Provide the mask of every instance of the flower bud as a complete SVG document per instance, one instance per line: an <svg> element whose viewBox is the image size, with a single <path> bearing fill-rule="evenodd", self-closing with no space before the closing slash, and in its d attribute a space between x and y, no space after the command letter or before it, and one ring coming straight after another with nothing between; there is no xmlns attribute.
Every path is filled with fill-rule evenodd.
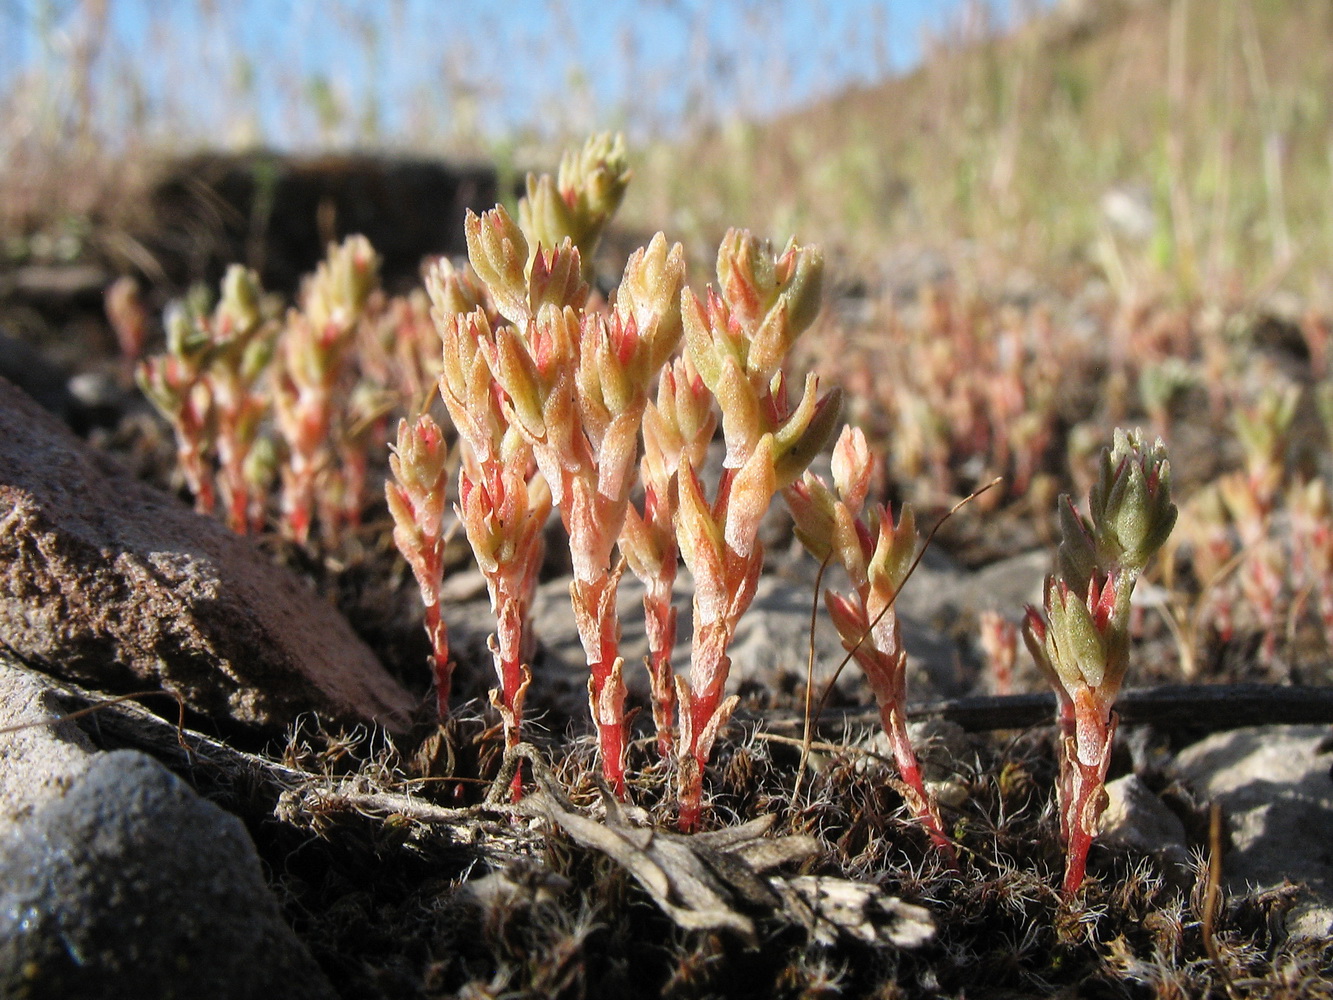
<svg viewBox="0 0 1333 1000"><path fill-rule="evenodd" d="M530 313L535 316L545 304L558 308L571 307L577 310L583 307L589 297L589 286L582 280L579 250L567 238L559 244L548 248L539 245L531 263L528 280L528 301Z"/></svg>
<svg viewBox="0 0 1333 1000"><path fill-rule="evenodd" d="M835 487L841 500L854 517L859 515L869 490L870 481L874 471L874 462L863 431L850 425L845 425L834 447L831 459L831 470Z"/></svg>
<svg viewBox="0 0 1333 1000"><path fill-rule="evenodd" d="M1089 496L1092 531L1100 562L1140 572L1170 534L1178 515L1170 496L1170 467L1160 438L1151 446L1146 445L1139 431L1127 432L1117 429L1112 448L1102 456L1098 479Z"/></svg>
<svg viewBox="0 0 1333 1000"><path fill-rule="evenodd" d="M379 258L364 235L348 236L341 245L330 244L326 259L320 263L312 280L308 282L304 291L303 309L314 327L321 334L330 327L343 334L349 333L359 319L372 292L378 285Z"/></svg>
<svg viewBox="0 0 1333 1000"><path fill-rule="evenodd" d="M262 319L261 308L262 290L255 272L238 264L228 266L222 282L222 296L216 312L218 333L226 339L242 338L259 325Z"/></svg>

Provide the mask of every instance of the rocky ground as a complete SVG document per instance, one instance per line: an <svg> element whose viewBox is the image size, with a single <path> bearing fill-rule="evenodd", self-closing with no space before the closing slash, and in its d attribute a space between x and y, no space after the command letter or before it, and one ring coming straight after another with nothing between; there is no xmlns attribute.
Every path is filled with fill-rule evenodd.
<svg viewBox="0 0 1333 1000"><path fill-rule="evenodd" d="M911 821L882 752L866 687L849 667L831 696L805 773L797 772L809 649L822 691L842 654L831 626L810 622L816 567L798 553L779 517L766 530L771 562L733 651L733 684L743 701L708 777L713 803L707 832L691 839L670 833L671 785L640 717L628 807L599 795L586 728L586 685L560 565L553 561L537 602L531 794L517 806L494 793L506 786L497 719L485 711L490 619L479 576L460 566L447 583L463 708L445 731L427 721L420 608L388 544L371 529L355 557L323 562L288 546L238 539L145 479L164 482L150 414L97 353L43 349L27 337L0 341L0 959L0 996L195 996L202 981L219 997L1038 995L1333 995L1333 759L1325 688L1281 700L1268 689L1237 692L1216 712L1185 692L1162 711L1128 697L1109 807L1086 898L1071 906L1059 900L1051 727L1040 699L987 700L975 615L1038 601L1051 550L1031 530L984 560L932 549L900 600L919 711L915 734L963 862L951 872ZM1167 638L1148 627L1135 663L1141 677L1164 678ZM643 654L634 583L621 593L627 663ZM632 672L632 698L644 705L645 679Z"/></svg>

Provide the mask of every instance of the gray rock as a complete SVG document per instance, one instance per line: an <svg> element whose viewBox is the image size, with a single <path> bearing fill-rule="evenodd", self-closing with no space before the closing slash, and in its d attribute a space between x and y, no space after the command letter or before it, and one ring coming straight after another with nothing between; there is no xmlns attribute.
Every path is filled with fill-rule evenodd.
<svg viewBox="0 0 1333 1000"><path fill-rule="evenodd" d="M238 538L214 520L196 515L175 499L129 477L107 457L88 447L11 384L0 378L0 645L53 673L104 691L129 691L157 685L180 692L193 710L257 727L282 728L299 712L314 710L336 721L376 719L395 727L404 725L416 702L384 669L332 606L313 595L294 575L272 564L249 540Z"/></svg>
<svg viewBox="0 0 1333 1000"><path fill-rule="evenodd" d="M0 843L0 995L31 998L260 997L322 998L335 996L322 972L285 922L262 877L259 859L240 821L199 797L156 761L133 750L97 754L63 797L45 804Z"/></svg>
<svg viewBox="0 0 1333 1000"><path fill-rule="evenodd" d="M1017 620L1026 604L1041 606L1043 579L1053 568L1052 550L1045 549L1025 553L998 561L974 573L946 567L926 569L925 560L917 574L904 588L900 600L904 614L941 626L963 619L973 623L980 611L993 610Z"/></svg>
<svg viewBox="0 0 1333 1000"><path fill-rule="evenodd" d="M1288 931L1295 936L1325 938L1333 933L1333 780L1330 776L1329 728L1321 726L1268 726L1215 734L1183 750L1176 758L1175 774L1193 787L1200 797L1220 801L1229 827L1233 849L1224 858L1227 889L1238 894L1250 888L1268 889L1290 882L1303 884L1307 890L1288 916Z"/></svg>
<svg viewBox="0 0 1333 1000"><path fill-rule="evenodd" d="M1106 846L1123 848L1154 856L1174 875L1182 874L1189 862L1186 833L1182 822L1137 775L1130 774L1106 784L1108 803L1100 819L1099 841Z"/></svg>
<svg viewBox="0 0 1333 1000"><path fill-rule="evenodd" d="M64 712L56 702L52 691L41 676L18 668L0 652L0 729L18 728L0 735L0 835L10 832L40 807L59 798L86 769L95 750L87 736L72 722L52 724Z"/></svg>

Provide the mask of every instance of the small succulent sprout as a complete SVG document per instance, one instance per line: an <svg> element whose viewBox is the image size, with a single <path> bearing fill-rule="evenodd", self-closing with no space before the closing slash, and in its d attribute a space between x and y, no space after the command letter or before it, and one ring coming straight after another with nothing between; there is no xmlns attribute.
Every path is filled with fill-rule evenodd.
<svg viewBox="0 0 1333 1000"><path fill-rule="evenodd" d="M122 275L107 288L104 294L105 311L114 333L123 358L126 362L133 364L141 357L147 340L148 326L148 313L138 281L130 275Z"/></svg>
<svg viewBox="0 0 1333 1000"><path fill-rule="evenodd" d="M720 295L710 288L703 302L689 290L682 294L682 320L687 351L705 383L718 399L727 447L726 468L739 468L763 434L776 433L777 470L781 486L793 482L830 436L837 421L839 393L819 400L815 377L807 378L804 395L793 412L788 410L781 363L793 342L817 312L824 258L818 248L798 248L793 242L776 262L767 244L740 230L730 230L717 255Z"/></svg>
<svg viewBox="0 0 1333 1000"><path fill-rule="evenodd" d="M687 355L675 359L661 372L656 401L647 406L644 419L645 480L656 485L661 496L665 496L665 487L687 457L695 468L701 467L716 427L716 416L711 395Z"/></svg>
<svg viewBox="0 0 1333 1000"><path fill-rule="evenodd" d="M1286 454L1291 440L1291 432L1301 394L1300 386L1289 385L1279 388L1267 386L1253 403L1233 411L1236 435L1242 447L1246 470L1253 494L1266 512L1273 502L1282 480Z"/></svg>
<svg viewBox="0 0 1333 1000"><path fill-rule="evenodd" d="M684 248L679 242L668 247L664 235L658 232L646 247L638 249L630 256L614 300L616 313L633 319L642 336L652 345L649 366L654 373L667 364L679 344L683 329L680 308L680 296L685 277Z"/></svg>
<svg viewBox="0 0 1333 1000"><path fill-rule="evenodd" d="M452 672L446 628L440 614L440 588L443 576L445 491L449 450L440 427L427 413L412 421L400 420L389 460L392 476L385 484L386 501L394 523L393 537L395 544L413 571L420 589L425 610L425 627L432 646L431 658L438 713L442 718L448 714Z"/></svg>
<svg viewBox="0 0 1333 1000"><path fill-rule="evenodd" d="M470 265L462 268L457 267L446 257L441 256L430 263L425 272L425 285L432 307L432 318L437 324L457 315L470 313L478 308L486 308L490 303L489 295Z"/></svg>
<svg viewBox="0 0 1333 1000"><path fill-rule="evenodd" d="M471 267L484 284L498 312L511 323L523 325L530 316L526 267L530 248L523 232L504 208L499 205L479 216L469 210L465 220L465 234Z"/></svg>
<svg viewBox="0 0 1333 1000"><path fill-rule="evenodd" d="M950 862L956 864L956 853L944 832L936 805L927 792L906 728L906 654L893 604L915 561L917 541L914 513L905 504L896 523L889 508L877 504L865 518L862 514L875 464L862 431L846 425L834 447L832 466L834 488L811 472L785 490L798 538L821 563L834 559L845 569L852 586L846 594L827 588L823 599L843 646L863 670L879 706L883 726L913 808L934 843Z"/></svg>
<svg viewBox="0 0 1333 1000"><path fill-rule="evenodd" d="M257 327L262 322L262 291L257 274L252 270L236 264L228 266L222 282L222 294L216 311L218 336L224 339L232 339Z"/></svg>
<svg viewBox="0 0 1333 1000"><path fill-rule="evenodd" d="M449 450L440 427L427 413L412 421L401 419L398 424L396 442L388 461L394 479L386 484L388 504L395 523L395 532L407 532L421 538L435 537L441 534L445 505L445 491Z"/></svg>
<svg viewBox="0 0 1333 1000"><path fill-rule="evenodd" d="M493 454L505 430L489 361L496 353L495 339L484 308L477 307L472 313L433 315L442 339L442 361L439 379L439 391L458 433L472 448L479 458Z"/></svg>
<svg viewBox="0 0 1333 1000"><path fill-rule="evenodd" d="M331 244L325 260L320 263L313 278L307 284L304 294L303 308L314 328L322 334L328 326L345 333L352 329L360 317L372 292L378 287L379 258L364 235L348 236L341 245Z"/></svg>
<svg viewBox="0 0 1333 1000"><path fill-rule="evenodd" d="M527 262L530 267L538 247L555 247L568 238L580 251L584 278L589 279L596 249L606 225L619 207L630 179L630 172L623 135L602 134L589 139L581 149L564 154L556 177L527 175L526 196L519 203L519 223L527 236L529 247Z"/></svg>
<svg viewBox="0 0 1333 1000"><path fill-rule="evenodd" d="M1043 613L1028 607L1023 628L1025 641L1035 661L1056 690L1062 736L1059 793L1062 834L1068 847L1063 891L1071 896L1083 882L1087 856L1105 800L1104 785L1117 719L1112 707L1128 668L1131 597L1136 580L1152 556L1165 543L1178 515L1170 496L1170 469L1162 442L1148 446L1139 432L1116 431L1111 449L1103 451L1089 498L1089 518L1081 518L1069 497L1061 497L1058 507L1062 536L1055 575L1046 581Z"/></svg>
<svg viewBox="0 0 1333 1000"><path fill-rule="evenodd" d="M206 320L206 307L202 307L196 296L182 301L169 303L164 314L167 355L200 368L213 341Z"/></svg>

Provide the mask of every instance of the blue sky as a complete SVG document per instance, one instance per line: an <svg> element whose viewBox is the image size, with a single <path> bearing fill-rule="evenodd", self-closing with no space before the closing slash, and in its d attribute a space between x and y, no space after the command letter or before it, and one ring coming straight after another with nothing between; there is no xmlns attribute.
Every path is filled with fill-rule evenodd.
<svg viewBox="0 0 1333 1000"><path fill-rule="evenodd" d="M484 136L494 139L518 130L579 132L610 126L650 134L702 119L767 115L846 86L910 68L920 56L923 37L950 33L966 15L967 0L345 0L107 0L104 30L88 27L98 0L0 0L0 98L19 80L42 76L52 101L73 100L72 67L81 42L97 38L95 112L105 127L131 121L166 138L298 147L378 143L420 146L432 137ZM997 18L1009 9L1006 0L986 0Z"/></svg>

